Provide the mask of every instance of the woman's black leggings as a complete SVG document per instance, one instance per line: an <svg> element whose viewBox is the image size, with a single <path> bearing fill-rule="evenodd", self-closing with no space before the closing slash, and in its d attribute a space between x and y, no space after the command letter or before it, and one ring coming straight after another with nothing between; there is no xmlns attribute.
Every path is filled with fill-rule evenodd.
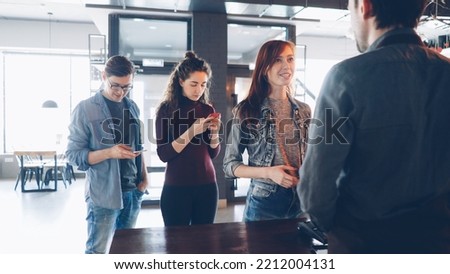
<svg viewBox="0 0 450 274"><path fill-rule="evenodd" d="M213 223L217 211L218 193L217 184L204 184L206 185L183 186L176 186L164 185L161 196L160 205L165 226L187 225L202 224L208 224Z"/></svg>

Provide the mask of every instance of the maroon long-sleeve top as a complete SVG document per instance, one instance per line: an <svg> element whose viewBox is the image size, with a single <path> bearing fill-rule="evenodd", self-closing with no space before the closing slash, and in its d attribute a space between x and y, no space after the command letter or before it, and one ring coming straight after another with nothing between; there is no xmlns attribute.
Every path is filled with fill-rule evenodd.
<svg viewBox="0 0 450 274"><path fill-rule="evenodd" d="M165 175L165 184L170 185L189 185L212 184L216 183L216 173L212 161L220 153L220 145L213 150L210 146L209 129L202 134L196 135L186 147L178 154L174 149L171 143L175 140L182 134L199 118L205 118L215 111L213 107L200 102L192 101L183 96L179 108L172 113L167 112L168 105L163 105L157 113L156 122L157 154L162 161L167 163Z"/></svg>

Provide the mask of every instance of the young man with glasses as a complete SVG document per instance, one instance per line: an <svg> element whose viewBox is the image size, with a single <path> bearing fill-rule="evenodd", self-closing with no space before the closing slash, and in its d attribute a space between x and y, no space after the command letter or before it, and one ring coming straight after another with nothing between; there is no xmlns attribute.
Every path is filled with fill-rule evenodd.
<svg viewBox="0 0 450 274"><path fill-rule="evenodd" d="M121 56L113 56L108 60L102 73L103 87L93 96L81 102L73 111L69 131L68 145L66 154L70 162L81 170L86 171L86 185L85 198L87 205L88 238L86 244L86 253L108 253L115 229L134 228L141 206L142 197L146 190L148 184L146 171L143 156L138 151L142 150L141 125L139 121L139 110L136 104L126 96L132 88L135 71L133 64L128 58Z"/></svg>

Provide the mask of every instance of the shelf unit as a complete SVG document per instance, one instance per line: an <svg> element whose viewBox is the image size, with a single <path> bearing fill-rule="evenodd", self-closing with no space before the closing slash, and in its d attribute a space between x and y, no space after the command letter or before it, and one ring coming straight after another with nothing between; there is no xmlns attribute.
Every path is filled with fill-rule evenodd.
<svg viewBox="0 0 450 274"><path fill-rule="evenodd" d="M89 52L90 74L90 91L92 95L98 90L102 83L101 73L105 64L107 59L106 36L97 34L89 34L88 40L89 42Z"/></svg>

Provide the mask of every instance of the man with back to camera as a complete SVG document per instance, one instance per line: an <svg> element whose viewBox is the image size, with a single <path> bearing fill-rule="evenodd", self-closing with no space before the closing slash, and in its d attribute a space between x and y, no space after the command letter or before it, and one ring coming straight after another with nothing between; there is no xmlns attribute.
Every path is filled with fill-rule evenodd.
<svg viewBox="0 0 450 274"><path fill-rule="evenodd" d="M297 186L303 209L320 228L328 233L328 253L450 253L450 133L450 60L426 47L414 30L425 6L425 0L349 0L348 7L358 49L362 54L339 63L330 70L323 84L310 128L308 149L304 163L300 171L301 183Z"/></svg>
<svg viewBox="0 0 450 274"><path fill-rule="evenodd" d="M103 87L93 96L79 103L73 111L69 128L69 139L66 155L71 163L78 166L79 170L86 171L86 184L85 197L87 205L87 212L88 236L85 253L108 253L115 229L134 228L141 206L142 198L148 183L143 157L139 151L142 149L141 126L139 120L139 110L136 104L126 96L132 88L135 71L133 63L127 58L122 56L112 56L106 62L104 71L102 73Z"/></svg>

